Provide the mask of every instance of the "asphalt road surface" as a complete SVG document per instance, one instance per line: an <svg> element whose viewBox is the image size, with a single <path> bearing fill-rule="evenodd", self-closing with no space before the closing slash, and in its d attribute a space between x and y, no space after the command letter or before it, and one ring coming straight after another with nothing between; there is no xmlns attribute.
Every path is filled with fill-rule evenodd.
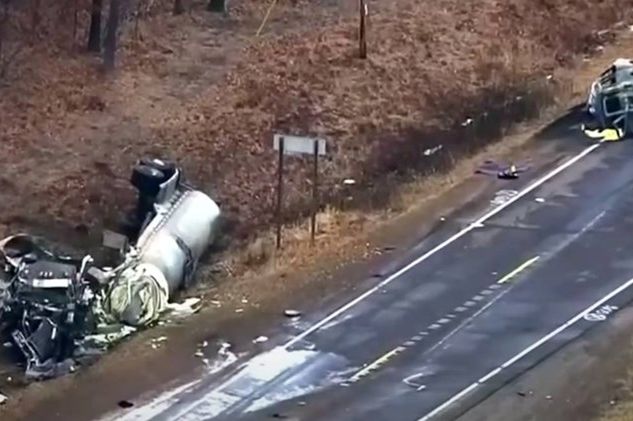
<svg viewBox="0 0 633 421"><path fill-rule="evenodd" d="M417 420L454 419L498 389L598 323L606 322L633 297L633 141L591 145L576 128L570 128L577 141L576 151L555 167L505 184L504 191L483 201L475 215L470 209L451 217L400 260L392 262L382 279L368 277L363 290L318 319L287 325L285 332L267 343L268 351L245 360L227 361L228 368L168 393L143 406L113 416L118 419L197 420L217 419L236 420L284 419L313 420Z"/></svg>

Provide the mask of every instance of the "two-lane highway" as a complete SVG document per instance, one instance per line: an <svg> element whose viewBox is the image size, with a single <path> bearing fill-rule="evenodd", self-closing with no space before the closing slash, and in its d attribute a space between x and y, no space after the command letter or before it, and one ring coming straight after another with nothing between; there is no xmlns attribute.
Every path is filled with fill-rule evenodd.
<svg viewBox="0 0 633 421"><path fill-rule="evenodd" d="M222 378L209 376L151 404L114 416L125 419L199 420L204 419L266 419L272 415L304 420L411 420L452 419L548 355L627 304L633 295L633 141L588 146L580 135L578 153L546 173L532 179L506 183L503 197L487 198L494 203L479 216L446 222L442 228L426 239L391 274L379 281L368 277L366 290L320 319L272 342L271 349L244 362Z"/></svg>

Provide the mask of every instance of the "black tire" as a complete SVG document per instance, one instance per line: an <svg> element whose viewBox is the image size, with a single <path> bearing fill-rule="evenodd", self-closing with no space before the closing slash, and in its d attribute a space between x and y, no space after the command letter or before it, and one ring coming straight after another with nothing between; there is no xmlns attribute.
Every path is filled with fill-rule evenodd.
<svg viewBox="0 0 633 421"><path fill-rule="evenodd" d="M140 164L143 165L154 168L160 171L164 174L164 182L173 175L176 169L175 163L155 158L144 158L140 160Z"/></svg>
<svg viewBox="0 0 633 421"><path fill-rule="evenodd" d="M132 184L137 188L142 195L156 196L160 190L160 185L165 181L165 174L161 171L153 167L146 165L140 164L134 167L131 179Z"/></svg>

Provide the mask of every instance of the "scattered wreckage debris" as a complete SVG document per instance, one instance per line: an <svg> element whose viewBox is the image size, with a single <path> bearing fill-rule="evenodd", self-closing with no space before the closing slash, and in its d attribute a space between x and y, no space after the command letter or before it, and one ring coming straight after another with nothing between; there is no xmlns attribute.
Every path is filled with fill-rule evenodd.
<svg viewBox="0 0 633 421"><path fill-rule="evenodd" d="M284 311L284 315L289 318L297 318L301 316L301 312L297 310L293 309L287 309Z"/></svg>
<svg viewBox="0 0 633 421"><path fill-rule="evenodd" d="M15 344L26 361L26 379L41 380L66 374L75 370L77 365L108 350L112 345L141 328L155 324L166 311L179 318L199 311L200 298L190 298L182 304L169 304L175 293L190 286L198 261L216 234L220 210L212 199L183 182L181 170L171 163L154 159L140 161L133 170L132 183L140 193L136 210L126 226L129 243L118 267L101 269L89 255L79 258L53 252L38 239L24 234L12 236L0 241L0 256L3 266L0 271L0 339Z"/></svg>
<svg viewBox="0 0 633 421"><path fill-rule="evenodd" d="M525 164L519 165L512 163L508 164L498 163L492 160L486 160L474 173L488 175L493 175L500 179L508 180L509 179L517 179L519 176L519 174L529 170L529 165Z"/></svg>

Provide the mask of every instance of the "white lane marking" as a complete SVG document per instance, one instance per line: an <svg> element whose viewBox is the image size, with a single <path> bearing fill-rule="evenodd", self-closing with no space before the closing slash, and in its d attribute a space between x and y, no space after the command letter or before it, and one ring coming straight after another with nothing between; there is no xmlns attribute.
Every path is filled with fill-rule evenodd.
<svg viewBox="0 0 633 421"><path fill-rule="evenodd" d="M465 302L464 303L463 305L467 307L471 307L476 305L476 302L470 300Z"/></svg>
<svg viewBox="0 0 633 421"><path fill-rule="evenodd" d="M502 284L507 282L513 278L528 267L540 259L540 256L536 256L528 260L506 275L498 281L497 282L498 284Z"/></svg>
<svg viewBox="0 0 633 421"><path fill-rule="evenodd" d="M392 357L398 353L403 351L406 348L399 346L380 357L376 360L359 371L347 380L347 383L352 383L357 381L364 376L368 374L372 371L378 368Z"/></svg>
<svg viewBox="0 0 633 421"><path fill-rule="evenodd" d="M478 310L469 317L465 319L456 327L430 348L424 352L425 354L429 354L433 352L440 347L456 334L478 317L510 291L513 289L510 287L501 292Z"/></svg>
<svg viewBox="0 0 633 421"><path fill-rule="evenodd" d="M486 221L553 178L591 153L601 146L600 142L586 148L582 152L568 160L528 186L507 201L486 213L477 220L430 250L423 254L370 289L337 309L324 318L314 324L303 332L290 339L283 347L288 348L304 339L335 318L343 314L381 289L446 247L467 234L478 226L480 226Z"/></svg>
<svg viewBox="0 0 633 421"><path fill-rule="evenodd" d="M579 313L557 328L529 346L504 363L487 374L440 405L424 416L418 419L418 421L427 421L441 412L468 394L477 387L495 376L505 369L509 367L531 352L547 342L565 330L608 301L633 285L633 278L632 278L608 294Z"/></svg>
<svg viewBox="0 0 633 421"><path fill-rule="evenodd" d="M417 383L412 380L417 379L418 379L424 376L424 373L417 373L415 374L403 379L403 382L407 385L416 389L418 392L423 390L426 389L426 385L419 383Z"/></svg>

